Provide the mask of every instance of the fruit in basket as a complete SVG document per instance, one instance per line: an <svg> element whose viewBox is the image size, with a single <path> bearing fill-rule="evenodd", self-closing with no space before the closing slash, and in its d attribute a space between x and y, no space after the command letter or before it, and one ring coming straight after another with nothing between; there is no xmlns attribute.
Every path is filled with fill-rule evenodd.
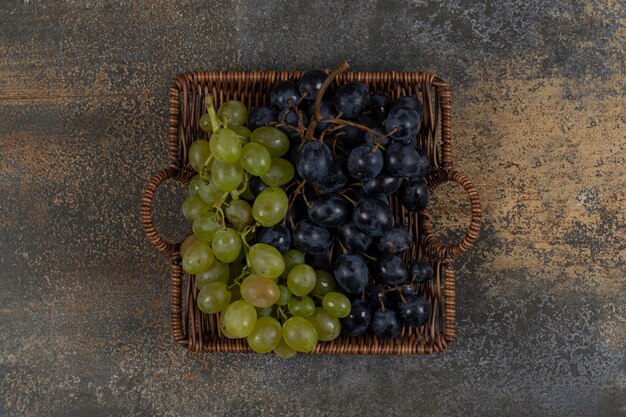
<svg viewBox="0 0 626 417"><path fill-rule="evenodd" d="M198 293L197 301L199 309L206 313L219 313L228 307L232 293L227 288L226 283L222 282L212 282L203 286Z"/></svg>
<svg viewBox="0 0 626 417"><path fill-rule="evenodd" d="M253 331L248 335L246 339L252 350L258 353L268 353L275 349L280 343L282 336L282 329L280 323L274 317L262 317L257 320Z"/></svg>
<svg viewBox="0 0 626 417"><path fill-rule="evenodd" d="M238 300L228 305L224 311L223 319L225 328L234 338L240 338L247 337L254 330L257 319L257 313L254 307L245 300Z"/></svg>
<svg viewBox="0 0 626 417"><path fill-rule="evenodd" d="M395 310L379 308L373 315L371 325L372 330L377 337L384 340L395 338L400 330L400 324Z"/></svg>
<svg viewBox="0 0 626 417"><path fill-rule="evenodd" d="M313 324L305 318L296 316L289 319L282 325L282 333L285 343L291 348L299 352L310 352L314 349L318 341L318 334Z"/></svg>

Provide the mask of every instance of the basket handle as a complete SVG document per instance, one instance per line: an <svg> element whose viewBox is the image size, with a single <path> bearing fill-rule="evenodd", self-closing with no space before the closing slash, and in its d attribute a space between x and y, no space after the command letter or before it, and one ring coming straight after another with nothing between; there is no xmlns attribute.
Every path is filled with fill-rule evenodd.
<svg viewBox="0 0 626 417"><path fill-rule="evenodd" d="M179 169L175 164L159 171L149 180L144 189L141 196L140 216L144 230L149 241L160 251L165 252L171 255L177 250L177 244L169 241L162 237L157 231L153 222L152 206L157 188L164 182L169 179L175 179L185 184L187 179L184 170Z"/></svg>
<svg viewBox="0 0 626 417"><path fill-rule="evenodd" d="M481 225L482 213L482 208L480 199L475 186L471 180L461 172L454 170L447 171L441 170L428 177L428 184L431 192L441 185L450 181L458 183L467 192L471 208L471 218L468 230L463 238L459 243L451 245L444 245L435 235L432 229L430 215L426 213L420 218L420 222L421 228L424 234L424 240L426 247L433 251L442 259L451 259L463 253L468 250L478 237Z"/></svg>

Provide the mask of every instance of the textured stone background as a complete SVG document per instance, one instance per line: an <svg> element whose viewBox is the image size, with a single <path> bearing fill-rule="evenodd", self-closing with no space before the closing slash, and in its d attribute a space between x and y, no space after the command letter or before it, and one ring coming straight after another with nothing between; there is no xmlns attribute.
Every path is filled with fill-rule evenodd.
<svg viewBox="0 0 626 417"><path fill-rule="evenodd" d="M0 416L144 416L255 415L598 416L626 416L626 259L625 76L626 10L619 0L560 1L534 0L370 2L252 1L1 1L0 11ZM168 276L165 259L146 242L138 218L138 196L149 176L164 164L167 91L169 81L180 72L199 69L302 69L335 65L345 57L355 69L435 70L454 85L455 155L458 167L475 180L484 202L485 218L481 241L458 262L458 340L446 354L429 357L300 356L289 361L258 355L190 354L170 342ZM440 232L456 240L467 222L466 203L446 203L442 195L464 201L463 193L451 186L436 200ZM176 213L184 193L170 183L159 194L158 210ZM178 215L165 215L157 222L170 237L180 237L184 226Z"/></svg>

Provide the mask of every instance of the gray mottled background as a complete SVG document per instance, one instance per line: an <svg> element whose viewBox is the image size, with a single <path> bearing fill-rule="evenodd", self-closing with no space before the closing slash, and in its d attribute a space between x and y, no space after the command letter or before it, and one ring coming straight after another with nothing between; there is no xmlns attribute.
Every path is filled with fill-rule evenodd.
<svg viewBox="0 0 626 417"><path fill-rule="evenodd" d="M376 416L626 416L626 264L625 74L626 10L620 0L559 1L553 0L447 0L399 2L225 1L0 1L0 416L221 416L225 415ZM301 356L289 361L258 355L190 354L170 342L168 270L164 259L146 242L138 217L138 197L145 181L165 163L167 87L180 72L203 69L303 69L336 65L344 58L359 70L436 70L454 85L455 161L478 185L486 214L481 239L469 253L458 260L458 339L447 353L431 357ZM435 202L439 233L458 240L468 220L464 194L452 186L443 188ZM181 237L185 226L177 213L184 191L169 183L158 194L159 226L171 238Z"/></svg>

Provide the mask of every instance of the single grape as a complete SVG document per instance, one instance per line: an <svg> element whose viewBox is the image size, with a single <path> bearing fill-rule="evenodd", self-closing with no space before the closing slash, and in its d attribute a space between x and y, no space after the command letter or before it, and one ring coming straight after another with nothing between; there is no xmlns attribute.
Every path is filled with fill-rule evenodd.
<svg viewBox="0 0 626 417"><path fill-rule="evenodd" d="M328 146L321 142L315 141L304 143L300 149L297 156L297 165L296 167L299 174L305 180L314 182L323 180L329 173L333 160L332 152Z"/></svg>
<svg viewBox="0 0 626 417"><path fill-rule="evenodd" d="M411 236L407 229L396 224L392 229L381 237L377 243L376 247L381 253L390 254L399 254L405 252L410 248L412 241Z"/></svg>
<svg viewBox="0 0 626 417"><path fill-rule="evenodd" d="M211 137L210 144L211 154L218 160L225 163L235 163L240 159L242 150L241 142L238 135L230 129L226 128L219 128Z"/></svg>
<svg viewBox="0 0 626 417"><path fill-rule="evenodd" d="M239 163L225 163L216 159L212 161L211 167L212 181L214 182L218 189L224 192L229 192L235 190L240 185L243 178L243 169Z"/></svg>
<svg viewBox="0 0 626 417"><path fill-rule="evenodd" d="M365 300L371 308L377 309L383 306L389 306L384 286L377 284L371 284L366 287L365 294Z"/></svg>
<svg viewBox="0 0 626 417"><path fill-rule="evenodd" d="M211 153L210 145L208 141L202 139L194 141L189 149L189 156L188 156L190 165L198 172L201 172L204 167L207 160Z"/></svg>
<svg viewBox="0 0 626 417"><path fill-rule="evenodd" d="M210 243L213 239L215 232L219 230L223 226L219 223L216 212L209 211L200 215L194 220L193 225L193 230L194 234L198 240L205 242Z"/></svg>
<svg viewBox="0 0 626 417"><path fill-rule="evenodd" d="M391 175L397 177L409 177L414 175L419 171L421 162L419 155L415 147L410 145L404 145L400 143L393 143L386 148L385 155L385 170Z"/></svg>
<svg viewBox="0 0 626 417"><path fill-rule="evenodd" d="M212 127L211 124L211 119L208 113L205 113L200 117L199 122L199 126L202 131L206 132L210 132Z"/></svg>
<svg viewBox="0 0 626 417"><path fill-rule="evenodd" d="M367 250L371 244L373 240L372 236L364 232L353 223L349 222L342 225L338 230L338 234L346 249L350 252L358 254Z"/></svg>
<svg viewBox="0 0 626 417"><path fill-rule="evenodd" d="M283 272L280 277L282 279L287 279L288 274L292 268L296 265L305 263L305 255L300 251L296 249L290 249L283 253L283 256L285 264L285 268Z"/></svg>
<svg viewBox="0 0 626 417"><path fill-rule="evenodd" d="M299 352L310 352L314 350L318 340L317 332L314 326L309 321L302 317L293 317L284 322L282 330L283 338L286 344L293 349Z"/></svg>
<svg viewBox="0 0 626 417"><path fill-rule="evenodd" d="M382 171L378 176L368 180L363 180L362 189L365 194L372 196L389 195L398 190L402 183L402 179L388 174Z"/></svg>
<svg viewBox="0 0 626 417"><path fill-rule="evenodd" d="M344 125L338 132L335 136L336 139L341 148L348 153L354 148L362 143L364 138L364 134L362 130L354 126Z"/></svg>
<svg viewBox="0 0 626 417"><path fill-rule="evenodd" d="M306 264L299 264L294 266L288 274L287 285L290 291L295 295L300 296L304 296L313 290L316 284L316 274L314 269L310 266Z"/></svg>
<svg viewBox="0 0 626 417"><path fill-rule="evenodd" d="M217 113L218 117L228 126L235 125L240 126L245 124L247 120L248 116L248 112L246 106L241 102L237 100L230 100L221 104L221 105Z"/></svg>
<svg viewBox="0 0 626 417"><path fill-rule="evenodd" d="M404 107L408 107L413 109L419 113L421 117L423 110L423 106L421 102L414 96L401 96L395 100L390 104L389 108Z"/></svg>
<svg viewBox="0 0 626 417"><path fill-rule="evenodd" d="M382 152L375 145L367 144L363 144L354 148L350 153L347 164L348 171L351 176L356 179L368 179L376 177L383 170L384 160Z"/></svg>
<svg viewBox="0 0 626 417"><path fill-rule="evenodd" d="M255 307L255 308L257 312L257 318L271 316L274 310L272 306L263 308L257 307Z"/></svg>
<svg viewBox="0 0 626 417"><path fill-rule="evenodd" d="M297 86L295 82L290 80L285 80L275 83L271 89L269 95L271 104L281 110L298 104L300 98L300 94Z"/></svg>
<svg viewBox="0 0 626 417"><path fill-rule="evenodd" d="M336 289L336 283L334 278L329 272L321 270L316 270L316 284L314 288L311 292L312 295L318 296L322 297Z"/></svg>
<svg viewBox="0 0 626 417"><path fill-rule="evenodd" d="M258 243L250 247L248 254L248 259L254 271L265 277L272 278L279 277L284 270L285 264L282 256L278 250L272 246L264 243Z"/></svg>
<svg viewBox="0 0 626 417"><path fill-rule="evenodd" d="M395 338L398 334L400 329L400 325L395 311L390 309L383 310L382 308L376 311L372 319L371 326L372 330L377 337L384 340Z"/></svg>
<svg viewBox="0 0 626 417"><path fill-rule="evenodd" d="M372 314L369 306L367 306L364 302L357 299L352 302L351 311L346 317L341 320L341 325L345 336L352 337L356 337L365 333L369 327L371 322Z"/></svg>
<svg viewBox="0 0 626 417"><path fill-rule="evenodd" d="M231 296L231 292L227 288L225 283L221 282L212 282L202 287L198 293L197 302L199 309L205 313L210 314L218 313L224 310L229 304Z"/></svg>
<svg viewBox="0 0 626 417"><path fill-rule="evenodd" d="M432 278L433 274L433 268L431 264L425 261L416 261L411 265L410 270L409 277L410 281L417 284L421 284L427 282Z"/></svg>
<svg viewBox="0 0 626 417"><path fill-rule="evenodd" d="M180 247L179 252L182 258L183 257L184 257L187 251L191 246L194 242L198 241L198 240L192 233L191 235L185 238Z"/></svg>
<svg viewBox="0 0 626 417"><path fill-rule="evenodd" d="M285 191L278 187L268 187L259 194L253 204L253 216L263 227L270 227L279 223L286 215L288 207L288 199Z"/></svg>
<svg viewBox="0 0 626 417"><path fill-rule="evenodd" d="M361 293L367 285L368 281L368 270L367 265L361 256L352 254L343 254L336 258L334 269L334 277L337 283L346 293L353 294Z"/></svg>
<svg viewBox="0 0 626 417"><path fill-rule="evenodd" d="M322 308L316 308L314 312L307 320L312 323L315 328L318 335L318 341L330 341L336 339L339 335L341 331L341 325L339 319L330 314Z"/></svg>
<svg viewBox="0 0 626 417"><path fill-rule="evenodd" d="M199 189L200 185L204 182L200 175L194 175L190 180L188 187L188 191L190 196L195 196L199 195Z"/></svg>
<svg viewBox="0 0 626 417"><path fill-rule="evenodd" d="M303 99L309 102L314 102L327 76L326 72L322 70L311 70L304 73L300 78L298 86L299 92Z"/></svg>
<svg viewBox="0 0 626 417"><path fill-rule="evenodd" d="M375 273L378 281L383 284L390 285L399 285L408 281L408 271L406 266L400 258L394 255L382 255L376 264Z"/></svg>
<svg viewBox="0 0 626 417"><path fill-rule="evenodd" d="M327 252L331 244L331 236L328 230L322 227L318 226L307 220L303 220L297 224L292 233L292 244L298 249L306 253L320 253Z"/></svg>
<svg viewBox="0 0 626 417"><path fill-rule="evenodd" d="M273 127L259 127L252 132L251 139L251 143L257 143L263 145L269 152L272 158L277 158L285 154L289 148L289 140L285 133L278 129Z"/></svg>
<svg viewBox="0 0 626 417"><path fill-rule="evenodd" d="M328 193L335 192L345 188L349 180L349 174L347 168L347 160L343 157L336 157L331 166L328 173L318 184L324 193Z"/></svg>
<svg viewBox="0 0 626 417"><path fill-rule="evenodd" d="M227 219L234 226L239 229L242 229L244 226L254 224L254 219L252 213L252 209L249 203L241 199L237 199L230 202L228 206L224 211Z"/></svg>
<svg viewBox="0 0 626 417"><path fill-rule="evenodd" d="M258 353L268 353L278 346L282 336L282 329L280 323L274 318L265 316L257 319L254 329L246 338L248 343L252 350Z"/></svg>
<svg viewBox="0 0 626 417"><path fill-rule="evenodd" d="M240 289L242 298L254 306L262 308L270 307L277 302L280 296L280 290L275 282L269 278L256 275L250 275L241 282Z"/></svg>
<svg viewBox="0 0 626 417"><path fill-rule="evenodd" d="M343 294L338 292L328 292L324 297L322 303L323 307L327 312L331 316L337 318L343 318L347 316L350 312L351 308L351 304L349 299Z"/></svg>
<svg viewBox="0 0 626 417"><path fill-rule="evenodd" d="M307 317L313 314L315 308L315 304L312 298L308 296L302 296L304 297L296 296L292 296L288 301L287 305L290 314L294 316Z"/></svg>
<svg viewBox="0 0 626 417"><path fill-rule="evenodd" d="M360 113L367 107L369 100L369 89L367 85L359 81L352 81L338 88L335 95L335 105L338 111L342 112L345 116L349 118L357 116Z"/></svg>
<svg viewBox="0 0 626 417"><path fill-rule="evenodd" d="M390 231L394 225L394 217L390 210L388 205L373 197L365 197L355 206L353 214L353 223L361 230L375 237L379 237Z"/></svg>
<svg viewBox="0 0 626 417"><path fill-rule="evenodd" d="M273 109L267 106L260 106L251 110L248 117L247 125L249 129L253 131L259 127L268 126L271 122L275 122L277 119L277 112Z"/></svg>
<svg viewBox="0 0 626 417"><path fill-rule="evenodd" d="M398 313L404 322L408 325L414 327L419 327L425 325L429 320L431 313L431 305L424 297L412 295L408 297L406 303L400 303L398 307Z"/></svg>
<svg viewBox="0 0 626 417"><path fill-rule="evenodd" d="M182 209L184 217L188 220L193 221L200 215L209 211L210 207L203 199L198 196L190 196L184 201Z"/></svg>
<svg viewBox="0 0 626 417"><path fill-rule="evenodd" d="M281 224L278 224L274 226L269 228L262 228L258 233L257 238L257 242L261 243L265 243L270 245L276 248L279 252L284 253L290 248L291 244L291 234L288 228Z"/></svg>
<svg viewBox="0 0 626 417"><path fill-rule="evenodd" d="M288 346L282 338L280 342L274 349L273 352L279 357L283 359L288 359L296 355L297 351Z"/></svg>
<svg viewBox="0 0 626 417"><path fill-rule="evenodd" d="M247 187L253 197L253 200L264 190L269 186L263 182L260 177L254 176L253 175L250 179Z"/></svg>
<svg viewBox="0 0 626 417"><path fill-rule="evenodd" d="M344 223L351 217L352 211L352 205L344 198L336 194L322 194L311 202L308 211L309 216L312 221L318 225L324 227L337 227Z"/></svg>
<svg viewBox="0 0 626 417"><path fill-rule="evenodd" d="M243 148L241 154L241 165L246 171L255 176L260 176L265 174L271 169L271 156L268 150L262 145L258 143L248 143Z"/></svg>
<svg viewBox="0 0 626 417"><path fill-rule="evenodd" d="M225 328L234 338L240 338L247 337L254 330L257 319L257 314L255 308L245 300L238 300L231 303L224 311L223 319Z"/></svg>
<svg viewBox="0 0 626 417"><path fill-rule="evenodd" d="M399 197L403 205L409 210L416 213L425 209L430 201L430 196L427 185L423 181L418 179L419 180L412 180L405 184L400 188Z"/></svg>
<svg viewBox="0 0 626 417"><path fill-rule="evenodd" d="M199 274L196 274L195 281L196 287L201 288L206 285L210 283L216 282L220 282L227 283L230 277L230 270L229 265L221 262L216 259L214 259L210 267L205 271Z"/></svg>
<svg viewBox="0 0 626 417"><path fill-rule="evenodd" d="M383 94L377 94L371 96L368 105L369 115L378 122L380 123L384 121L386 117L389 107L390 102L389 97Z"/></svg>
<svg viewBox="0 0 626 417"><path fill-rule="evenodd" d="M282 306L287 305L289 301L291 298L291 293L288 288L284 285L278 285L279 291L280 291L280 295L278 300L276 303L277 305Z"/></svg>
<svg viewBox="0 0 626 417"><path fill-rule="evenodd" d="M240 255L242 244L239 234L233 228L227 228L216 231L213 237L212 244L213 250L217 259L224 263L229 263L235 261L238 257Z"/></svg>
<svg viewBox="0 0 626 417"><path fill-rule="evenodd" d="M208 204L212 206L218 202L222 198L223 192L220 190L218 188L213 181L203 181L198 184L198 195Z"/></svg>
<svg viewBox="0 0 626 417"><path fill-rule="evenodd" d="M427 154L421 149L417 148L418 158L419 156L418 167L416 173L410 177L411 180L420 179L427 175L428 171L430 167L430 160Z"/></svg>
<svg viewBox="0 0 626 417"><path fill-rule="evenodd" d="M280 186L286 184L293 179L295 172L293 165L288 161L284 159L280 158L273 158L271 161L271 166L269 171L261 176L263 182L270 186Z"/></svg>
<svg viewBox="0 0 626 417"><path fill-rule="evenodd" d="M200 241L196 241L188 248L182 262L183 269L188 273L193 275L201 273L209 269L214 259L214 254L210 247L207 243Z"/></svg>
<svg viewBox="0 0 626 417"><path fill-rule="evenodd" d="M384 123L385 128L387 133L390 133L392 138L401 142L409 142L417 136L421 126L421 116L415 109L404 106L392 106Z"/></svg>
<svg viewBox="0 0 626 417"><path fill-rule="evenodd" d="M243 138L243 143L248 143L251 136L251 131L247 127L240 125L229 125L228 128L235 132L241 138Z"/></svg>

